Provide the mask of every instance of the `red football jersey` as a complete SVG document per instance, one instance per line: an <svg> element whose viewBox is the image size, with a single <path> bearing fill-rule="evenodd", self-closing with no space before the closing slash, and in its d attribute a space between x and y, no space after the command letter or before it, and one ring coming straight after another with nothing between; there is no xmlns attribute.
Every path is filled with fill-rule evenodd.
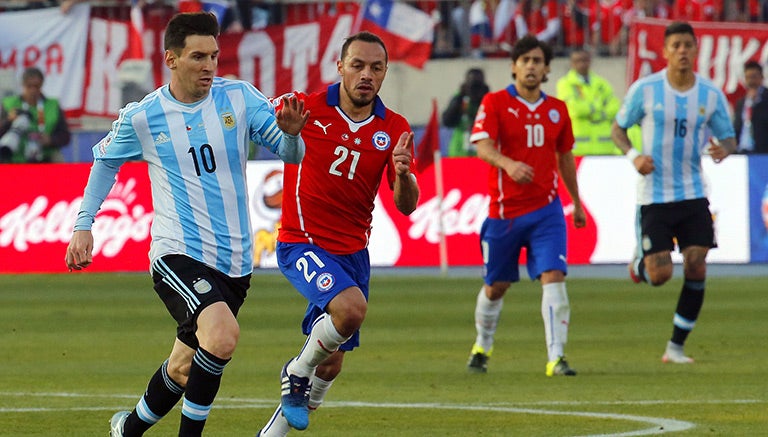
<svg viewBox="0 0 768 437"><path fill-rule="evenodd" d="M339 106L340 84L336 83L321 92L311 94L295 93L310 112L310 117L301 134L306 144L306 153L301 164L285 164L282 209L282 223L277 239L282 242L315 244L333 254L351 254L368 246L374 201L385 171L390 188L394 188L395 174L392 152L401 134L412 130L403 116L386 108L381 100L376 96L373 115L361 122L354 122L345 115Z"/></svg>
<svg viewBox="0 0 768 437"><path fill-rule="evenodd" d="M542 92L541 97L536 103L530 103L519 97L513 84L505 89L486 94L482 101L475 120L470 139L473 143L488 138L493 139L499 152L516 161L522 161L533 168L534 177L531 183L521 185L515 182L501 168L491 166L488 177L490 199L489 217L507 219L522 215L545 206L554 200L557 194L558 170L556 153L567 153L573 148L574 140L571 123L565 103Z"/></svg>

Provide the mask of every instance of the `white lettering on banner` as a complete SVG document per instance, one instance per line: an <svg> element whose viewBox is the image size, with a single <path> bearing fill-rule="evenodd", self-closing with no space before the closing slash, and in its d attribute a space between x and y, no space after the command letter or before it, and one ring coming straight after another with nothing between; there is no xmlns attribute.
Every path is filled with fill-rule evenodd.
<svg viewBox="0 0 768 437"><path fill-rule="evenodd" d="M69 241L82 197L77 197L70 202L60 201L52 205L45 215L50 200L45 196L38 196L29 204L21 204L0 218L0 248L12 245L17 252L26 252L30 244L65 243ZM133 189L136 184L136 179L130 179L125 183L117 183L104 203L93 227L94 241L93 255L102 254L107 257L116 257L129 239L138 242L148 240L153 213L145 209L143 205L129 205L137 198Z"/></svg>
<svg viewBox="0 0 768 437"><path fill-rule="evenodd" d="M256 84L256 60L258 60L259 73L259 81L257 87L265 96L274 96L276 91L276 46L265 32L248 32L243 37L238 47L239 75L240 79Z"/></svg>
<svg viewBox="0 0 768 437"><path fill-rule="evenodd" d="M704 72L714 71L711 80L727 94L735 91L739 84L739 79L743 74L743 67L746 61L752 58L761 48L761 42L754 38L749 38L745 44L743 35L726 36L702 35L699 45L698 70ZM762 64L768 54L768 44L764 44L760 58Z"/></svg>
<svg viewBox="0 0 768 437"><path fill-rule="evenodd" d="M326 45L324 53L321 59L320 68L321 80L324 84L338 81L338 74L336 61L340 59L341 47L345 38L352 33L351 30L353 19L352 15L342 15L337 20L330 38Z"/></svg>
<svg viewBox="0 0 768 437"><path fill-rule="evenodd" d="M285 34L285 41L283 45L282 67L287 69L290 68L292 72L292 89L301 90L306 90L308 82L308 71L309 65L314 65L318 63L319 42L320 26L315 23L309 23L307 24L292 26L286 28Z"/></svg>
<svg viewBox="0 0 768 437"><path fill-rule="evenodd" d="M443 200L442 211L442 216L445 236L457 234L478 234L481 226L488 214L490 196L481 194L472 194L458 209L457 206L463 197L460 189L451 189ZM408 231L408 236L416 241L423 237L430 243L434 244L439 242L440 222L439 224L440 212L439 200L436 196L419 205L411 215L412 224Z"/></svg>
<svg viewBox="0 0 768 437"><path fill-rule="evenodd" d="M119 63L128 47L128 25L121 22L92 18L90 32L91 53L90 72L85 98L85 110L90 113L101 115L117 114L123 103L121 94L120 85L117 80Z"/></svg>

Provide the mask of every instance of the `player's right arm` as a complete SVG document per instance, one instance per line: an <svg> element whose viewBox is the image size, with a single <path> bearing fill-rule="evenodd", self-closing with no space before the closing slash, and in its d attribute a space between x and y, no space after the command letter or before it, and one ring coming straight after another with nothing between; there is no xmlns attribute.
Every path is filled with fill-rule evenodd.
<svg viewBox="0 0 768 437"><path fill-rule="evenodd" d="M91 228L97 213L116 181L116 176L121 166L130 159L137 159L141 157L141 150L132 127L127 118L128 111L136 104L132 103L122 110L117 120L113 123L112 130L93 147L94 160L75 224L73 234L66 251L65 262L69 270L81 270L92 263L93 239Z"/></svg>
<svg viewBox="0 0 768 437"><path fill-rule="evenodd" d="M118 170L124 161L120 160L102 160L98 159L94 161L75 224L73 234L66 251L65 261L69 270L79 270L88 266L92 261L93 239L91 228L97 213L115 183Z"/></svg>
<svg viewBox="0 0 768 437"><path fill-rule="evenodd" d="M630 161L636 170L642 175L646 175L654 171L655 168L652 157L647 155L641 155L632 145L627 133L628 128L633 125L640 122L645 115L643 103L643 90L637 81L628 90L625 100L614 121L611 128L611 138L614 143Z"/></svg>
<svg viewBox="0 0 768 437"><path fill-rule="evenodd" d="M485 138L476 142L477 152L477 156L486 162L495 167L502 169L513 180L517 183L522 184L526 184L532 181L534 176L534 172L532 167L521 161L515 161L500 152L495 146L495 141L489 138Z"/></svg>

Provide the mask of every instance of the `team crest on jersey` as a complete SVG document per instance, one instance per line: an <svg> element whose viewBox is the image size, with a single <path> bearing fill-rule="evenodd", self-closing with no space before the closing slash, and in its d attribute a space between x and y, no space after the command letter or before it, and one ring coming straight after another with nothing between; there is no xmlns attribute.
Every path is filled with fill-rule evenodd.
<svg viewBox="0 0 768 437"><path fill-rule="evenodd" d="M372 142L375 148L382 151L388 149L391 143L390 137L386 132L382 131L378 131L373 135Z"/></svg>
<svg viewBox="0 0 768 437"><path fill-rule="evenodd" d="M706 108L704 106L700 106L699 109L699 114L703 116L706 115Z"/></svg>
<svg viewBox="0 0 768 437"><path fill-rule="evenodd" d="M559 123L560 119L560 113L555 109L551 109L549 112L549 118L551 122L555 123Z"/></svg>
<svg viewBox="0 0 768 437"><path fill-rule="evenodd" d="M230 112L226 112L221 114L221 117L224 124L225 128L230 129L234 128L235 126L235 119L232 113Z"/></svg>
<svg viewBox="0 0 768 437"><path fill-rule="evenodd" d="M323 292L331 289L335 282L335 280L332 274L326 272L319 275L316 281L316 285L319 291Z"/></svg>

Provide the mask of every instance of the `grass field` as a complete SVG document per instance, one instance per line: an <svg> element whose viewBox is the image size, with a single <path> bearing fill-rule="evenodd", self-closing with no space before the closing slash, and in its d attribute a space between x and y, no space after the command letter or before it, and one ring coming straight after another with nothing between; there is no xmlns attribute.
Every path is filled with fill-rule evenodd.
<svg viewBox="0 0 768 437"><path fill-rule="evenodd" d="M763 365L768 363L768 301L765 278L709 278L705 305L686 350L697 362L691 366L663 365L659 360L671 331L671 320L681 282L679 276L663 287L635 286L625 280L572 279L568 283L572 312L568 359L580 374L574 378L545 378L545 352L538 283L522 282L508 292L488 375L467 374L465 364L474 337L473 310L480 279L382 276L374 278L368 317L362 331L362 347L347 356L345 368L320 409L312 415L310 429L297 435L330 436L570 436L670 434L684 436L739 436L768 435L768 380ZM0 275L0 436L106 436L109 419L115 410L133 408L149 377L170 351L175 325L152 290L147 274ZM280 275L262 274L253 277L251 292L240 315L242 333L238 350L225 372L223 383L206 428L209 436L252 436L268 419L279 397L279 371L285 360L296 353L303 340L298 327L305 303ZM170 436L177 432L178 407L145 435Z"/></svg>

